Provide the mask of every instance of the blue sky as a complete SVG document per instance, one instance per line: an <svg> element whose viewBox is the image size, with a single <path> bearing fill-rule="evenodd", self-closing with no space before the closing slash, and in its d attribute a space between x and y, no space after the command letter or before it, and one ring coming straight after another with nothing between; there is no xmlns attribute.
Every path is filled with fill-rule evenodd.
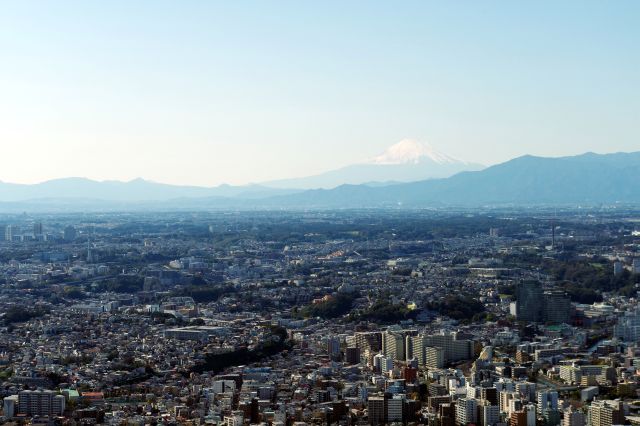
<svg viewBox="0 0 640 426"><path fill-rule="evenodd" d="M405 137L429 142L440 150L464 160L492 164L525 154L555 156L592 152L640 151L640 1L435 2L307 1L214 2L210 1L107 1L42 2L21 0L3 2L0 23L0 140L3 150L2 182L35 182L65 176L126 180L141 177L162 182L209 185L225 182L237 184L313 174L372 157Z"/></svg>

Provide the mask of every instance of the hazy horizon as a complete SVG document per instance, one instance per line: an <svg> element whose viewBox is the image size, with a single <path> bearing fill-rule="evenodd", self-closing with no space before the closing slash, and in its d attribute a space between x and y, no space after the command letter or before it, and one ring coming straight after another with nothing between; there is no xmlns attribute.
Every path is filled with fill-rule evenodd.
<svg viewBox="0 0 640 426"><path fill-rule="evenodd" d="M458 159L490 166L525 154L549 157L583 154L638 151L640 98L639 3L630 1L611 3L583 1L519 3L497 2L427 3L324 2L320 4L289 2L204 3L136 2L87 3L66 1L51 3L25 1L5 3L0 20L0 40L4 60L0 72L0 135L5 155L0 182L35 183L66 177L127 181L138 178L163 183L212 187L224 183L235 185L314 175L372 158L406 137L431 143L435 148Z"/></svg>
<svg viewBox="0 0 640 426"><path fill-rule="evenodd" d="M187 183L183 183L165 182L147 178L143 176L138 176L128 179L120 179L114 178L98 179L87 176L67 175L50 178L35 182L17 182L0 179L0 183L16 184L21 185L35 185L51 181L75 179L85 179L97 182L116 182L127 183L139 180L155 183L179 186L188 186L210 188L227 185L230 186L244 186L269 184L270 182L285 181L300 179L314 175L306 175L286 177L282 179L276 179L267 181L249 182L238 184L234 184L227 182L222 182L211 185L203 185ZM543 158L556 158L578 156L590 153L602 155L639 152L640 150L634 151L595 152L590 151L566 155L568 156L536 156ZM317 175L321 175L326 172L330 172L339 169L330 169L332 170L320 171ZM502 163L487 165L475 163L486 168ZM512 158L507 161L532 154L524 154L521 156ZM352 164L368 164L363 161Z"/></svg>

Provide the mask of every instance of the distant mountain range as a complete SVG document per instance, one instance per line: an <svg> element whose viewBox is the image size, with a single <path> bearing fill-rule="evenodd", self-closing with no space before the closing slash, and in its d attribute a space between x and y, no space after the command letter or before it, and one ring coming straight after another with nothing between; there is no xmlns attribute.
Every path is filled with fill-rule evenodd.
<svg viewBox="0 0 640 426"><path fill-rule="evenodd" d="M372 207L393 206L422 207L501 205L552 205L618 203L640 204L640 152L598 155L591 153L571 157L549 158L525 156L475 172L463 172L445 179L436 179L379 187L369 187L361 185L344 185L331 190L314 190L275 198L284 206L298 206L330 208L368 206Z"/></svg>
<svg viewBox="0 0 640 426"><path fill-rule="evenodd" d="M501 205L590 205L619 203L640 204L640 152L602 155L591 153L571 157L549 158L524 156L478 171L464 171L447 178L422 180L406 183L340 185L332 189L318 189L306 190L286 188L273 188L266 185L253 185L238 187L224 185L212 188L166 185L138 179L130 182L99 182L78 178L61 179L34 185L25 185L0 183L0 210L10 211L35 209L44 210L84 210L153 208L166 209L214 209L218 208L259 209L304 208L308 209L402 207L418 208L429 207ZM383 162L394 156L382 155L368 164L396 165ZM403 161L403 165L421 164L423 160L419 154L415 162Z"/></svg>
<svg viewBox="0 0 640 426"><path fill-rule="evenodd" d="M438 151L430 145L410 139L404 139L376 157L366 160L361 163L351 165L317 175L306 177L265 182L264 185L272 188L317 189L329 189L346 184L357 185L366 184L372 186L378 186L391 183L404 183L435 178L446 178L463 171L474 171L484 169L483 165L461 161Z"/></svg>
<svg viewBox="0 0 640 426"><path fill-rule="evenodd" d="M84 178L64 178L31 185L6 183L0 182L0 202L9 202L48 199L76 199L129 202L165 201L180 198L207 198L212 197L233 198L237 197L250 199L295 193L300 191L264 187L260 185L252 185L240 186L222 185L215 187L180 186L159 183L138 179L127 182L115 181L96 181Z"/></svg>

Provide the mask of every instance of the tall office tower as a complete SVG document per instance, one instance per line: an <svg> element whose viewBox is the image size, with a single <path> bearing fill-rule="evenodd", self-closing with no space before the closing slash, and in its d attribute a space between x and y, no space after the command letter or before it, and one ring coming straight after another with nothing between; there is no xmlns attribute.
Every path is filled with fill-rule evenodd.
<svg viewBox="0 0 640 426"><path fill-rule="evenodd" d="M87 243L87 251L86 262L89 263L93 263L95 260L90 240Z"/></svg>
<svg viewBox="0 0 640 426"><path fill-rule="evenodd" d="M516 286L516 317L518 321L537 322L542 320L543 297L543 290L540 282L533 280L520 281Z"/></svg>
<svg viewBox="0 0 640 426"><path fill-rule="evenodd" d="M7 225L5 229L5 240L8 241L13 241L15 237L16 237L21 234L20 233L19 227L15 225Z"/></svg>
<svg viewBox="0 0 640 426"><path fill-rule="evenodd" d="M63 414L65 407L65 397L62 395L56 395L55 392L48 390L42 390L32 391L27 390L19 392L18 396L18 410L19 414L24 414L30 416L60 416Z"/></svg>
<svg viewBox="0 0 640 426"><path fill-rule="evenodd" d="M35 222L33 226L33 232L34 236L42 235L43 233L43 226L41 222Z"/></svg>
<svg viewBox="0 0 640 426"><path fill-rule="evenodd" d="M70 225L66 227L65 226L64 233L64 237L63 237L65 241L72 241L76 239L76 235L77 235L75 227L74 227Z"/></svg>
<svg viewBox="0 0 640 426"><path fill-rule="evenodd" d="M381 396L372 396L368 398L367 404L369 424L374 425L382 425L386 424L387 414L387 401L385 397Z"/></svg>
<svg viewBox="0 0 640 426"><path fill-rule="evenodd" d="M477 402L475 399L465 398L461 398L456 401L455 415L455 419L456 425L465 426L470 423L475 423L477 420Z"/></svg>
<svg viewBox="0 0 640 426"><path fill-rule="evenodd" d="M549 409L554 410L558 409L558 391L538 391L537 394L537 408L538 414L542 414L544 411Z"/></svg>
<svg viewBox="0 0 640 426"><path fill-rule="evenodd" d="M625 419L624 416L624 409L622 401L607 401L601 400L599 401L593 401L589 409L591 424L591 426L610 426L620 424L624 424Z"/></svg>
<svg viewBox="0 0 640 426"><path fill-rule="evenodd" d="M390 423L398 422L402 423L404 418L404 406L405 400L404 395L400 394L396 394L391 398L387 400L387 423L392 424Z"/></svg>
<svg viewBox="0 0 640 426"><path fill-rule="evenodd" d="M570 299L564 291L558 290L545 291L544 294L543 321L555 324L569 323L571 316L571 303Z"/></svg>

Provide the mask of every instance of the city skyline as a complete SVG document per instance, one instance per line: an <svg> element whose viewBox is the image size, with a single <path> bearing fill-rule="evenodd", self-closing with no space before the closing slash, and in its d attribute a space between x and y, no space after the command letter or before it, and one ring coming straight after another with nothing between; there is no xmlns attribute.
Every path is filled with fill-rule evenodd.
<svg viewBox="0 0 640 426"><path fill-rule="evenodd" d="M15 2L6 4L0 22L0 40L6 61L0 72L0 139L18 161L5 162L0 178L4 182L33 183L70 176L127 181L140 177L157 182L210 186L227 183L236 185L317 174L369 159L405 137L428 142L453 157L490 165L523 155L558 156L638 150L637 112L640 108L640 55L635 48L640 34L635 24L640 7L635 2L600 3L596 2L448 4L406 2L402 6L359 2L315 5L291 3L191 3L184 5L160 2L94 4Z"/></svg>

